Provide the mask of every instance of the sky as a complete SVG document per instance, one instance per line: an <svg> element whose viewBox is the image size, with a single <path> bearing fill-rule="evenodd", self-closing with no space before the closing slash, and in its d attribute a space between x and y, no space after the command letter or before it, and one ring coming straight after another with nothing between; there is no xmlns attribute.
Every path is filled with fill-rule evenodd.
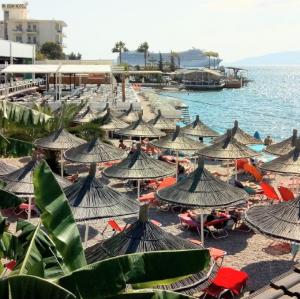
<svg viewBox="0 0 300 299"><path fill-rule="evenodd" d="M192 47L219 52L220 56L226 62L231 62L248 57L257 56L276 52L300 50L300 0L150 0L87 0L83 1L75 0L29 0L29 14L31 18L42 19L57 19L64 20L68 26L65 30L67 37L64 42L67 46L65 53L73 51L82 53L84 59L107 59L117 57L110 51L116 41L122 40L130 50L135 50L141 42L148 41L151 51L159 51L164 52L188 50ZM17 0L13 1L8 0L1 3L22 3Z"/></svg>

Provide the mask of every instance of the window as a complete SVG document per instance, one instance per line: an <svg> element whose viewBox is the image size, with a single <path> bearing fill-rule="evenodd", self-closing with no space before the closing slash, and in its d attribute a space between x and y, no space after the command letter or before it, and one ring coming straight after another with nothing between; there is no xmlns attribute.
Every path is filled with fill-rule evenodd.
<svg viewBox="0 0 300 299"><path fill-rule="evenodd" d="M31 43L31 36L28 36L27 39L28 43Z"/></svg>
<svg viewBox="0 0 300 299"><path fill-rule="evenodd" d="M22 40L22 36L16 36L16 42L18 42L22 43L23 41Z"/></svg>
<svg viewBox="0 0 300 299"><path fill-rule="evenodd" d="M33 31L36 32L37 32L37 28L36 24L33 24Z"/></svg>
<svg viewBox="0 0 300 299"><path fill-rule="evenodd" d="M34 44L38 43L37 42L37 40L35 36L32 38L33 45Z"/></svg>

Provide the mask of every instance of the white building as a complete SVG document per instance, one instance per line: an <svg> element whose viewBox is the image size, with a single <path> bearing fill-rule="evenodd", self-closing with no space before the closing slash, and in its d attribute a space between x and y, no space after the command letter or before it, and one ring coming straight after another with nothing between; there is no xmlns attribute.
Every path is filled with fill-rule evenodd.
<svg viewBox="0 0 300 299"><path fill-rule="evenodd" d="M42 20L30 19L28 16L27 3L23 4L2 4L2 8L4 13L3 21L0 21L0 38L7 40L15 41L21 43L35 44L39 49L42 45L47 42L53 42L58 44L64 47L63 40L65 36L63 32L63 27L67 26L64 21L56 20Z"/></svg>

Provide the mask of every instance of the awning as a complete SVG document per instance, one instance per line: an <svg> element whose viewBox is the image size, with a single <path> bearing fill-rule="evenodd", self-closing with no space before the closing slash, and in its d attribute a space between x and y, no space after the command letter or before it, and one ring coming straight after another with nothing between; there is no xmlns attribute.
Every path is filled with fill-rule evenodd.
<svg viewBox="0 0 300 299"><path fill-rule="evenodd" d="M59 65L48 65L38 64L40 65L32 64L12 64L8 66L1 71L3 73L44 73L42 74L56 73L59 67Z"/></svg>
<svg viewBox="0 0 300 299"><path fill-rule="evenodd" d="M111 66L109 65L82 65L78 64L70 65L64 64L66 65L61 65L58 71L59 73L68 74L80 73L83 74L107 73L111 73Z"/></svg>

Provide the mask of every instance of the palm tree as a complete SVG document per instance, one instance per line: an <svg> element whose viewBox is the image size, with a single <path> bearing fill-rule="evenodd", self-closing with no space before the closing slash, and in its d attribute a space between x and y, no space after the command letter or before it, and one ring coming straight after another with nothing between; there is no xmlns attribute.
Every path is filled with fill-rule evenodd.
<svg viewBox="0 0 300 299"><path fill-rule="evenodd" d="M148 54L149 46L147 42L143 42L142 45L141 43L137 50L137 52L144 53L144 64L146 70L147 61L147 58Z"/></svg>
<svg viewBox="0 0 300 299"><path fill-rule="evenodd" d="M118 41L120 42L116 42L114 48L112 50L113 53L119 53L119 64L123 63L122 62L122 54L123 52L127 52L129 50L125 47L125 43L122 41Z"/></svg>
<svg viewBox="0 0 300 299"><path fill-rule="evenodd" d="M177 59L178 67L179 68L180 68L181 62L180 54L176 52L172 51L171 50L171 55L175 58Z"/></svg>

